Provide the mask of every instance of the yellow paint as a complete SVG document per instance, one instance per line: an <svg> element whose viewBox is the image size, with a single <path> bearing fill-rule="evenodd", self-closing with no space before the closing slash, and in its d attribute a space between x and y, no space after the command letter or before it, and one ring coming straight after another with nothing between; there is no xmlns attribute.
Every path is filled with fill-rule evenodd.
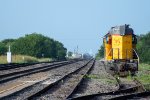
<svg viewBox="0 0 150 100"><path fill-rule="evenodd" d="M105 42L107 41L104 39L104 43L105 51L105 60L111 60L112 58L112 51L111 53L112 45Z"/></svg>
<svg viewBox="0 0 150 100"><path fill-rule="evenodd" d="M110 43L106 43L106 39L104 39L105 43L104 41L105 49L105 60L120 59L132 59L133 52L132 47L133 49L132 42L132 35L123 35L125 36L117 35L111 35L108 37L112 39L111 45Z"/></svg>
<svg viewBox="0 0 150 100"><path fill-rule="evenodd" d="M112 41L113 55L112 54L113 57L111 58L116 59L120 59L120 54L122 47L122 36L120 36L112 35Z"/></svg>

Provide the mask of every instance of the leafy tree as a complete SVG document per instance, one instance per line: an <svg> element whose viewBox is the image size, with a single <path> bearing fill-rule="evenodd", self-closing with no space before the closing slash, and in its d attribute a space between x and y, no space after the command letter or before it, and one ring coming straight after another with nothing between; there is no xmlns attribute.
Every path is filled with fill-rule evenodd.
<svg viewBox="0 0 150 100"><path fill-rule="evenodd" d="M66 55L66 48L63 47L63 44L48 37L44 36L40 34L35 33L31 33L33 34L25 35L25 37L21 37L15 41L12 45L12 51L14 54L18 54L27 55L38 57L40 58L41 57L46 57L55 58L64 59Z"/></svg>
<svg viewBox="0 0 150 100"><path fill-rule="evenodd" d="M0 42L0 55L6 54L7 50L7 48L4 43Z"/></svg>
<svg viewBox="0 0 150 100"><path fill-rule="evenodd" d="M71 57L73 53L74 52L68 51L68 56Z"/></svg>
<svg viewBox="0 0 150 100"><path fill-rule="evenodd" d="M144 35L137 36L138 40L137 47L136 45L137 50L140 60L140 62L149 63L150 65L150 56L149 58L150 52L150 32Z"/></svg>
<svg viewBox="0 0 150 100"><path fill-rule="evenodd" d="M57 59L65 59L66 54L67 50L68 49L64 48L63 44L57 41L55 41L56 44L56 48L57 52L56 50Z"/></svg>
<svg viewBox="0 0 150 100"><path fill-rule="evenodd" d="M17 39L6 39L2 40L2 44L3 42L5 45L10 44L16 40Z"/></svg>
<svg viewBox="0 0 150 100"><path fill-rule="evenodd" d="M12 45L15 41L17 39L5 39L1 41L3 42L2 43L8 48L9 46L13 46Z"/></svg>
<svg viewBox="0 0 150 100"><path fill-rule="evenodd" d="M104 57L104 47L105 46L101 45L100 50L99 48L97 55L96 53L96 58L99 59Z"/></svg>

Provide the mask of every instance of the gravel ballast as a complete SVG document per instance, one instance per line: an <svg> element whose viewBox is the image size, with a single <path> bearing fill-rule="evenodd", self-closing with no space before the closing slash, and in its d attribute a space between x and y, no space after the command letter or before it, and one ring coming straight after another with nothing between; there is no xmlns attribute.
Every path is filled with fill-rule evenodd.
<svg viewBox="0 0 150 100"><path fill-rule="evenodd" d="M104 93L117 90L118 88L117 82L115 78L105 71L105 69L103 63L99 61L97 61L96 60L95 65L92 71L87 75L86 76L84 79L84 80L78 88L78 89L74 95L71 97L75 97L87 95L98 93Z"/></svg>
<svg viewBox="0 0 150 100"><path fill-rule="evenodd" d="M71 64L60 67L44 72L43 76L44 74L44 78L46 74L48 78L45 80L37 83L29 87L25 88L18 92L12 95L8 96L5 98L3 99L8 99L8 98L12 100L12 99L15 100L22 100L30 96L38 91L42 89L48 85L54 82L62 77L67 74L73 71L82 66L86 63L88 62L86 61L81 61ZM30 74L29 76L25 76L15 80L16 81L21 81L30 80L28 79L32 76ZM39 72L38 75L39 77ZM35 78L35 75L34 76Z"/></svg>

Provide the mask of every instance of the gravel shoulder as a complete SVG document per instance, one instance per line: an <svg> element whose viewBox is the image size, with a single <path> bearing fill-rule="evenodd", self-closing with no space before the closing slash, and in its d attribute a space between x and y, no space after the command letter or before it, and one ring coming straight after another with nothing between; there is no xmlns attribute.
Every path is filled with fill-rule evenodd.
<svg viewBox="0 0 150 100"><path fill-rule="evenodd" d="M98 93L103 93L117 90L120 87L118 87L116 79L110 75L110 74L106 72L104 66L102 62L98 61L96 61L95 64L94 69L87 75L86 76L84 79L84 80L78 88L78 89L74 95L72 96L75 97L87 95Z"/></svg>

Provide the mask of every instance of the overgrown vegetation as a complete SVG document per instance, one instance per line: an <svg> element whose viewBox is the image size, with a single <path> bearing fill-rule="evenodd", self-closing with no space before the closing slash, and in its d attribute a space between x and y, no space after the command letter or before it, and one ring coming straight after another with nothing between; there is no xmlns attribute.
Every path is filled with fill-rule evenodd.
<svg viewBox="0 0 150 100"><path fill-rule="evenodd" d="M84 78L97 80L104 83L105 84L113 85L118 83L117 82L115 79L113 79L109 78L105 76L98 74L88 74L90 75L85 75Z"/></svg>
<svg viewBox="0 0 150 100"><path fill-rule="evenodd" d="M0 55L2 55L6 54L9 44L11 47L11 51L13 55L26 55L39 58L44 58L61 59L65 59L67 49L65 48L63 44L58 41L57 41L53 39L42 35L43 34L31 33L33 34L28 34L24 36L26 37L21 37L17 39L6 39L1 41L0 44Z"/></svg>
<svg viewBox="0 0 150 100"><path fill-rule="evenodd" d="M146 74L144 70L144 73L139 71L139 73L137 75L137 79L141 81L141 83L145 84L145 85L149 84L150 87L150 74L149 76L150 72L149 74L147 72Z"/></svg>
<svg viewBox="0 0 150 100"><path fill-rule="evenodd" d="M138 54L140 58L140 62L150 64L150 32L144 35L140 35L136 37L138 37L138 42L136 47L137 49Z"/></svg>
<svg viewBox="0 0 150 100"><path fill-rule="evenodd" d="M0 54L3 55L6 53L7 49L7 48L4 43L0 42Z"/></svg>
<svg viewBox="0 0 150 100"><path fill-rule="evenodd" d="M52 59L48 58L38 58L24 55L12 55L12 63L26 63L39 62L45 62L52 61ZM8 63L7 62L7 56L5 55L6 56L2 55L4 56L0 56L0 64Z"/></svg>
<svg viewBox="0 0 150 100"><path fill-rule="evenodd" d="M150 90L150 65L148 64L141 63L143 64L139 64L139 70L137 74L135 75L137 76L132 77L130 76L126 77L130 80L132 80L132 78L137 78L144 86L146 90Z"/></svg>
<svg viewBox="0 0 150 100"><path fill-rule="evenodd" d="M96 59L99 59L104 58L104 47L105 46L101 45L100 49L99 49L97 54L96 55Z"/></svg>

